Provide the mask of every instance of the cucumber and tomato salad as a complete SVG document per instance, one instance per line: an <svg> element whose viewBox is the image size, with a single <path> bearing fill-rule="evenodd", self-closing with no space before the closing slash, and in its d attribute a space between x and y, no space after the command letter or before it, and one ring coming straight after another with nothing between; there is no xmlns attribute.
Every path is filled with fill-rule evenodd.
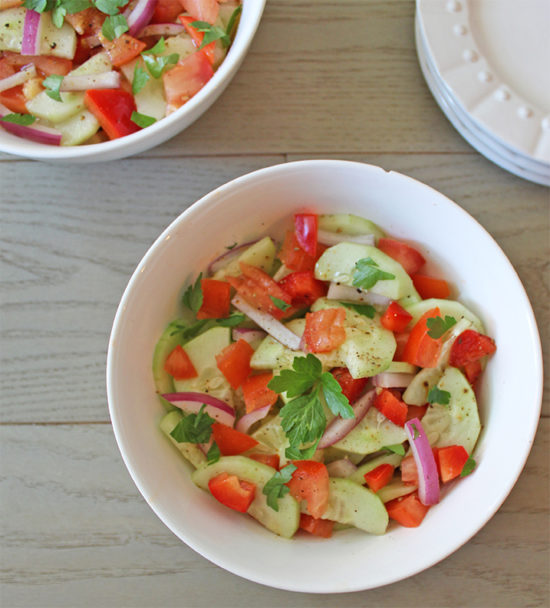
<svg viewBox="0 0 550 608"><path fill-rule="evenodd" d="M389 236L377 225L356 215L299 213L291 219L281 244L267 236L242 244L232 243L183 292L181 317L171 322L158 341L153 357L153 373L158 395L167 410L159 428L193 466L192 480L226 507L252 516L273 533L290 539L299 529L321 537L330 537L334 531L352 526L372 534L384 534L390 519L409 527L419 526L429 509L439 502L441 486L471 472L476 467L472 454L481 428L475 392L476 381L496 347L477 315L451 297L452 287L443 277L425 274L425 258L415 246Z"/></svg>
<svg viewBox="0 0 550 608"><path fill-rule="evenodd" d="M241 9L240 0L84 0L1 0L0 5L0 126L18 136L51 145L74 145L95 143L126 136L149 126L181 107L209 81L223 60L235 33Z"/></svg>

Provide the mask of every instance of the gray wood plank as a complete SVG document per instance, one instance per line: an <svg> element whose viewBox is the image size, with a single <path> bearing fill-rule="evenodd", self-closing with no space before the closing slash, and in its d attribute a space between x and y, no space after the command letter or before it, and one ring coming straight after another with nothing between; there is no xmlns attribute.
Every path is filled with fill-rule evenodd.
<svg viewBox="0 0 550 608"><path fill-rule="evenodd" d="M546 606L549 595L548 578L549 549L548 458L550 423L546 418L542 422L527 465L514 490L491 521L467 544L438 565L414 577L383 588L359 593L319 596L270 589L229 574L199 556L168 531L140 497L122 463L109 425L25 425L0 427L2 466L1 492L2 540L1 604L7 607L140 606L231 607L327 606L356 607L369 605L394 607L420 605L430 607Z"/></svg>

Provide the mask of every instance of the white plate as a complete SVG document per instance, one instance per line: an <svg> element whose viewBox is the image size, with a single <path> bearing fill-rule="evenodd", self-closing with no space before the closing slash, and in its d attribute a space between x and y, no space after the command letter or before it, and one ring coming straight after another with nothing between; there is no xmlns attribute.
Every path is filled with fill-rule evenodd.
<svg viewBox="0 0 550 608"><path fill-rule="evenodd" d="M550 41L548 29L550 22L550 2L546 0L433 0L417 0L417 18L426 53L451 96L481 129L515 152L548 164L550 169Z"/></svg>

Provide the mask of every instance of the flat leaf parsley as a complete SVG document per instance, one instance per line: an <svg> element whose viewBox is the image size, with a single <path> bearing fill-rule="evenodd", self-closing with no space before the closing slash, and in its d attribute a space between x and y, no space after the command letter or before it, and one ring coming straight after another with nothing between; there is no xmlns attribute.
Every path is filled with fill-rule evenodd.
<svg viewBox="0 0 550 608"><path fill-rule="evenodd" d="M377 263L370 257L366 258L362 258L356 262L352 282L353 286L365 289L370 289L380 280L388 280L395 279L395 275L380 269Z"/></svg>
<svg viewBox="0 0 550 608"><path fill-rule="evenodd" d="M446 315L445 318L439 316L427 318L426 323L429 330L428 334L431 338L436 339L440 338L447 331L457 322L455 318L451 316Z"/></svg>
<svg viewBox="0 0 550 608"><path fill-rule="evenodd" d="M285 484L289 482L294 472L297 468L292 462L274 474L272 478L266 483L262 491L267 497L267 503L273 510L277 511L279 510L278 499L284 497L289 492L289 488Z"/></svg>

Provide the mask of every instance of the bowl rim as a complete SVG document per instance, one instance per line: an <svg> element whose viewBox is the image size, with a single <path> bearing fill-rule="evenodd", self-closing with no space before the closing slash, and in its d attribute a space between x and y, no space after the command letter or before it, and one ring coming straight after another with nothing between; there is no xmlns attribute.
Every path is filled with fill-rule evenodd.
<svg viewBox="0 0 550 608"><path fill-rule="evenodd" d="M116 440L124 462L135 484L146 501L158 517L177 537L202 556L222 568L248 580L282 590L320 594L355 592L383 586L402 580L426 570L454 553L474 536L487 524L504 502L514 487L524 467L532 447L540 418L543 393L543 364L541 344L535 316L526 291L515 269L500 246L485 228L462 207L434 188L418 180L393 170L388 171L377 166L355 161L324 159L314 159L282 163L247 173L229 181L206 194L186 209L165 228L149 248L130 277L116 312L108 345L106 379L109 411ZM265 574L234 566L229 558L213 554L189 539L180 530L176 530L169 518L164 516L161 509L147 501L145 488L126 451L115 405L113 366L123 317L135 285L145 267L172 231L186 221L188 217L201 212L206 207L217 202L228 192L248 182L312 167L317 167L326 171L345 166L354 166L358 169L381 172L427 188L476 225L498 250L508 270L517 280L518 293L524 301L526 324L530 329L533 346L533 377L532 396L537 405L529 410L530 414L527 429L530 440L522 449L511 474L509 469L506 483L501 486L499 496L460 540L452 546L433 552L428 559L420 559L410 568L397 574L390 573L374 583L338 584L319 590L308 584L282 583Z"/></svg>

